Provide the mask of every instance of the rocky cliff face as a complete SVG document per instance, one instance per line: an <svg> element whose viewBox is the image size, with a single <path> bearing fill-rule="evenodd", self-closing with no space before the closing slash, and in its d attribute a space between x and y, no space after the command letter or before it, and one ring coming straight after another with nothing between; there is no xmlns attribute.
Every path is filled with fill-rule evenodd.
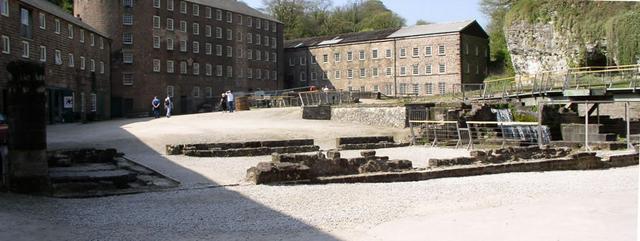
<svg viewBox="0 0 640 241"><path fill-rule="evenodd" d="M506 27L505 32L507 43L507 47L510 52L514 69L517 75L533 75L543 71L566 72L570 66L576 66L580 57L580 53L585 47L585 45L571 40L570 33L558 29L551 23L538 23L530 24L522 21L518 21Z"/></svg>

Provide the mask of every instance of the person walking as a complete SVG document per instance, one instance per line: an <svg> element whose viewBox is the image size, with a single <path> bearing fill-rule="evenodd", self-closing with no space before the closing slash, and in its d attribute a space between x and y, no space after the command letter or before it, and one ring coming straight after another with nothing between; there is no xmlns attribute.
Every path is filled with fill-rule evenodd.
<svg viewBox="0 0 640 241"><path fill-rule="evenodd" d="M155 118L159 118L160 114L160 108L159 110L160 105L160 101L157 96L154 96L153 100L152 101L152 110L154 117Z"/></svg>
<svg viewBox="0 0 640 241"><path fill-rule="evenodd" d="M220 107L221 111L226 112L227 110L227 98L226 93L222 93L220 101Z"/></svg>
<svg viewBox="0 0 640 241"><path fill-rule="evenodd" d="M167 96L164 101L164 105L166 112L166 117L169 118L171 117L171 113L173 108L173 101L171 97L169 96Z"/></svg>
<svg viewBox="0 0 640 241"><path fill-rule="evenodd" d="M234 112L235 108L235 98L231 90L229 90L226 92L228 111L230 112Z"/></svg>

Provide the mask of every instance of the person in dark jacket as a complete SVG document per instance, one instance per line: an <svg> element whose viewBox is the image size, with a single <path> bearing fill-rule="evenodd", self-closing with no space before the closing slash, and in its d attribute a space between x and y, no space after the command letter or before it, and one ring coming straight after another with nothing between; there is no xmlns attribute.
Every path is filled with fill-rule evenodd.
<svg viewBox="0 0 640 241"><path fill-rule="evenodd" d="M226 112L227 110L227 98L225 93L222 93L222 96L220 100L220 107L221 111Z"/></svg>

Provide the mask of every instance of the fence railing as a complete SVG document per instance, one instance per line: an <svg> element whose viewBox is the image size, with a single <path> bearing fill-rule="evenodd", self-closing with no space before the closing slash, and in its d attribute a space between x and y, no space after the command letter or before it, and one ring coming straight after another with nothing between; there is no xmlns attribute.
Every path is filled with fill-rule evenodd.
<svg viewBox="0 0 640 241"><path fill-rule="evenodd" d="M375 98L376 93L365 91L340 91L331 90L327 91L313 91L299 92L298 95L302 106L327 105L334 105L347 104L354 103L361 99Z"/></svg>

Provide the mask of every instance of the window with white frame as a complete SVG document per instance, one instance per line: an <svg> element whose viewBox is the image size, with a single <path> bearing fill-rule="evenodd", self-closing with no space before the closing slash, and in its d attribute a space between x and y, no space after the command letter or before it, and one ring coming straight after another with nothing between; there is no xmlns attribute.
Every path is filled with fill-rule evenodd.
<svg viewBox="0 0 640 241"><path fill-rule="evenodd" d="M277 71L272 71L272 78L273 80L277 80L278 79L277 75Z"/></svg>
<svg viewBox="0 0 640 241"><path fill-rule="evenodd" d="M445 82L439 82L438 84L439 92L441 95L445 94L446 91L446 87Z"/></svg>
<svg viewBox="0 0 640 241"><path fill-rule="evenodd" d="M167 38L166 45L167 45L166 49L167 47L167 50L174 50L174 39L172 38Z"/></svg>
<svg viewBox="0 0 640 241"><path fill-rule="evenodd" d="M373 92L380 92L379 86L378 85L374 85L373 88Z"/></svg>
<svg viewBox="0 0 640 241"><path fill-rule="evenodd" d="M171 18L167 18L166 27L167 30L170 31L174 31L174 20Z"/></svg>
<svg viewBox="0 0 640 241"><path fill-rule="evenodd" d="M197 86L193 88L193 97L198 98L200 97L200 88Z"/></svg>
<svg viewBox="0 0 640 241"><path fill-rule="evenodd" d="M271 47L274 49L278 48L277 47L277 42L275 37L272 37L271 40Z"/></svg>
<svg viewBox="0 0 640 241"><path fill-rule="evenodd" d="M22 41L22 57L25 58L29 58L30 56L30 43L27 41Z"/></svg>
<svg viewBox="0 0 640 241"><path fill-rule="evenodd" d="M180 64L180 74L186 74L188 73L188 69L187 62L185 61L181 61Z"/></svg>
<svg viewBox="0 0 640 241"><path fill-rule="evenodd" d="M253 21L252 17L248 16L247 19L247 25L248 27L252 27L253 25Z"/></svg>
<svg viewBox="0 0 640 241"><path fill-rule="evenodd" d="M414 47L412 52L412 56L415 57L419 57L419 48L415 47Z"/></svg>
<svg viewBox="0 0 640 241"><path fill-rule="evenodd" d="M99 47L100 49L104 49L104 38L100 37L99 38Z"/></svg>
<svg viewBox="0 0 640 241"><path fill-rule="evenodd" d="M46 29L46 17L45 13L39 13L39 25L41 29Z"/></svg>
<svg viewBox="0 0 640 241"><path fill-rule="evenodd" d="M341 79L341 71L339 70L335 70L334 73L334 78L337 79Z"/></svg>
<svg viewBox="0 0 640 241"><path fill-rule="evenodd" d="M295 59L293 57L289 57L289 66L295 66Z"/></svg>
<svg viewBox="0 0 640 241"><path fill-rule="evenodd" d="M359 53L359 60L365 60L365 56L366 54L364 50L360 50Z"/></svg>
<svg viewBox="0 0 640 241"><path fill-rule="evenodd" d="M216 38L221 39L222 39L222 28L220 27L216 27L216 31L215 32Z"/></svg>
<svg viewBox="0 0 640 241"><path fill-rule="evenodd" d="M433 65L430 64L426 65L426 68L425 73L428 75L432 74L432 66Z"/></svg>
<svg viewBox="0 0 640 241"><path fill-rule="evenodd" d="M306 81L306 73L304 72L300 72L300 81L304 81L302 82Z"/></svg>
<svg viewBox="0 0 640 241"><path fill-rule="evenodd" d="M205 64L205 75L208 76L212 76L213 72L213 69L211 64Z"/></svg>
<svg viewBox="0 0 640 241"><path fill-rule="evenodd" d="M74 56L72 53L69 53L68 56L68 67L75 67L75 63Z"/></svg>
<svg viewBox="0 0 640 241"><path fill-rule="evenodd" d="M255 58L255 59L259 61L259 60L263 59L261 58L261 54L260 50L255 50L256 51Z"/></svg>
<svg viewBox="0 0 640 241"><path fill-rule="evenodd" d="M341 60L341 55L338 51L338 53L334 53L334 61L336 62L340 62Z"/></svg>
<svg viewBox="0 0 640 241"><path fill-rule="evenodd" d="M401 66L400 69L400 76L406 76L406 68L405 66Z"/></svg>
<svg viewBox="0 0 640 241"><path fill-rule="evenodd" d="M391 67L387 67L385 71L385 72L387 76L391 76L392 74L392 68Z"/></svg>
<svg viewBox="0 0 640 241"><path fill-rule="evenodd" d="M385 57L387 58L391 58L392 56L392 50L390 49L386 49L385 53Z"/></svg>
<svg viewBox="0 0 640 241"><path fill-rule="evenodd" d="M216 20L222 20L222 11L219 9L217 9L216 12Z"/></svg>
<svg viewBox="0 0 640 241"><path fill-rule="evenodd" d="M425 49L425 56L432 56L432 47L430 46L426 46Z"/></svg>
<svg viewBox="0 0 640 241"><path fill-rule="evenodd" d="M153 48L159 49L161 46L161 41L159 36L153 36Z"/></svg>
<svg viewBox="0 0 640 241"><path fill-rule="evenodd" d="M205 43L205 54L208 55L212 55L213 50L212 49L213 47L211 43Z"/></svg>
<svg viewBox="0 0 640 241"><path fill-rule="evenodd" d="M123 63L133 63L133 53L129 51L125 51L121 54L123 54ZM83 59L83 57L80 58Z"/></svg>
<svg viewBox="0 0 640 241"><path fill-rule="evenodd" d="M54 63L57 65L62 65L63 63L62 59L61 52L60 50L55 50L54 53Z"/></svg>
<svg viewBox="0 0 640 241"><path fill-rule="evenodd" d="M175 71L175 62L172 60L167 60L166 65L166 72L169 73L174 73Z"/></svg>
<svg viewBox="0 0 640 241"><path fill-rule="evenodd" d="M259 69L255 69L256 73L255 72L256 79L260 80L261 78L262 80L262 71ZM305 82L306 80L306 72L305 74Z"/></svg>
<svg viewBox="0 0 640 241"><path fill-rule="evenodd" d="M379 76L378 69L379 68L376 67L372 68L372 75L373 77L377 77Z"/></svg>
<svg viewBox="0 0 640 241"><path fill-rule="evenodd" d="M225 39L229 40L233 40L233 30L229 29L227 29L227 35L226 37L228 37Z"/></svg>
<svg viewBox="0 0 640 241"><path fill-rule="evenodd" d="M413 94L418 95L419 93L419 84L412 84L412 86Z"/></svg>
<svg viewBox="0 0 640 241"><path fill-rule="evenodd" d="M95 61L94 59L90 59L89 64L90 62L90 70L91 72L95 72L96 70L96 66Z"/></svg>
<svg viewBox="0 0 640 241"><path fill-rule="evenodd" d="M212 87L206 87L205 90L207 99L208 98L212 98L213 96L213 94Z"/></svg>
<svg viewBox="0 0 640 241"><path fill-rule="evenodd" d="M181 1L180 4L180 13L187 14L187 2L185 1Z"/></svg>
<svg viewBox="0 0 640 241"><path fill-rule="evenodd" d="M239 58L243 58L244 55L243 50L241 47L237 47L236 50L236 57Z"/></svg>
<svg viewBox="0 0 640 241"><path fill-rule="evenodd" d="M169 11L173 11L174 9L174 0L167 0L167 10Z"/></svg>
<svg viewBox="0 0 640 241"><path fill-rule="evenodd" d="M99 70L100 74L104 74L105 70L104 62L102 61L100 61L99 64Z"/></svg>
<svg viewBox="0 0 640 241"><path fill-rule="evenodd" d="M312 71L310 75L311 76L311 80L315 81L316 79L317 81L317 73L314 71Z"/></svg>
<svg viewBox="0 0 640 241"><path fill-rule="evenodd" d="M364 68L360 68L360 78L362 78L366 77L366 69Z"/></svg>
<svg viewBox="0 0 640 241"><path fill-rule="evenodd" d="M428 95L433 95L433 83L426 83L425 86L425 94Z"/></svg>
<svg viewBox="0 0 640 241"><path fill-rule="evenodd" d="M372 59L378 59L378 49L373 49L372 52Z"/></svg>
<svg viewBox="0 0 640 241"><path fill-rule="evenodd" d="M153 7L156 8L160 8L161 6L161 1L159 0L153 0Z"/></svg>
<svg viewBox="0 0 640 241"><path fill-rule="evenodd" d="M187 41L185 40L181 40L180 43L180 51L183 52L187 52L188 47L187 46Z"/></svg>
<svg viewBox="0 0 640 241"><path fill-rule="evenodd" d="M446 72L446 64L439 64L439 73L443 74L444 73Z"/></svg>
<svg viewBox="0 0 640 241"><path fill-rule="evenodd" d="M199 35L200 29L200 27L198 23L193 23L192 26L193 35Z"/></svg>
<svg viewBox="0 0 640 241"><path fill-rule="evenodd" d="M480 68L478 64L476 64L476 74L480 74Z"/></svg>
<svg viewBox="0 0 640 241"><path fill-rule="evenodd" d="M192 6L192 12L193 16L199 16L200 14L200 10L199 5L194 3Z"/></svg>
<svg viewBox="0 0 640 241"><path fill-rule="evenodd" d="M399 57L401 58L405 58L406 56L406 48L400 48L400 53Z"/></svg>
<svg viewBox="0 0 640 241"><path fill-rule="evenodd" d="M244 70L243 68L239 68L237 72L237 77L239 78L243 78L244 76Z"/></svg>
<svg viewBox="0 0 640 241"><path fill-rule="evenodd" d="M300 56L299 61L299 62L301 66L305 66L307 62L306 56Z"/></svg>
<svg viewBox="0 0 640 241"><path fill-rule="evenodd" d="M328 63L328 54L324 54L323 57L323 63Z"/></svg>
<svg viewBox="0 0 640 241"><path fill-rule="evenodd" d="M198 46L200 46L198 41L194 41L192 47L192 48L193 53L199 53L200 47Z"/></svg>
<svg viewBox="0 0 640 241"><path fill-rule="evenodd" d="M42 62L46 62L47 58L47 55L46 46L40 46L40 61Z"/></svg>
<svg viewBox="0 0 640 241"><path fill-rule="evenodd" d="M222 56L222 45L216 45L216 56Z"/></svg>
<svg viewBox="0 0 640 241"><path fill-rule="evenodd" d="M352 69L348 69L347 72L347 77L348 79L352 79L353 77L353 71Z"/></svg>
<svg viewBox="0 0 640 241"><path fill-rule="evenodd" d="M133 34L130 32L124 32L123 35L123 44L133 44Z"/></svg>
<svg viewBox="0 0 640 241"><path fill-rule="evenodd" d="M205 18L210 19L212 18L212 8L210 7L205 7Z"/></svg>
<svg viewBox="0 0 640 241"><path fill-rule="evenodd" d="M261 35L259 34L254 35L256 36L255 43L257 45L261 45Z"/></svg>
<svg viewBox="0 0 640 241"><path fill-rule="evenodd" d="M239 14L238 15L238 21L237 21L239 25L243 25L243 16Z"/></svg>
<svg viewBox="0 0 640 241"><path fill-rule="evenodd" d="M132 73L123 73L123 77L122 80L123 85L127 85L128 86L133 85L134 82L133 75Z"/></svg>
<svg viewBox="0 0 640 241"><path fill-rule="evenodd" d="M238 42L242 42L243 40L242 33L241 31L237 31L236 34L236 39Z"/></svg>
<svg viewBox="0 0 640 241"><path fill-rule="evenodd" d="M205 36L208 37L212 37L212 26L210 25L206 25L205 28Z"/></svg>
<svg viewBox="0 0 640 241"><path fill-rule="evenodd" d="M439 45L438 48L438 55L445 55L446 49L445 50L445 45Z"/></svg>
<svg viewBox="0 0 640 241"><path fill-rule="evenodd" d="M352 61L353 59L353 53L352 51L348 51L347 54L347 61Z"/></svg>
<svg viewBox="0 0 640 241"><path fill-rule="evenodd" d="M0 0L0 14L4 16L9 17L9 0Z"/></svg>
<svg viewBox="0 0 640 241"><path fill-rule="evenodd" d="M470 64L468 63L466 63L465 73L470 73Z"/></svg>
<svg viewBox="0 0 640 241"><path fill-rule="evenodd" d="M272 53L272 62L277 63L277 53L273 52Z"/></svg>
<svg viewBox="0 0 640 241"><path fill-rule="evenodd" d="M82 29L80 29L80 43L84 43L85 41L85 31Z"/></svg>
<svg viewBox="0 0 640 241"><path fill-rule="evenodd" d="M226 56L229 57L233 57L233 48L230 46L226 46Z"/></svg>
<svg viewBox="0 0 640 241"><path fill-rule="evenodd" d="M92 33L90 33L90 46L95 46L95 35Z"/></svg>
<svg viewBox="0 0 640 241"><path fill-rule="evenodd" d="M223 66L221 65L216 65L216 76L221 77L223 76Z"/></svg>
<svg viewBox="0 0 640 241"><path fill-rule="evenodd" d="M226 20L228 23L232 23L233 21L233 17L232 13L227 11L226 14Z"/></svg>
<svg viewBox="0 0 640 241"><path fill-rule="evenodd" d="M193 75L199 75L200 73L200 67L199 63L193 63Z"/></svg>
<svg viewBox="0 0 640 241"><path fill-rule="evenodd" d="M167 91L167 96L173 97L175 92L175 87L170 85L168 85L167 88L166 93Z"/></svg>
<svg viewBox="0 0 640 241"><path fill-rule="evenodd" d="M60 21L59 19L55 19L54 22L54 33L59 34L60 34L61 28Z"/></svg>
<svg viewBox="0 0 640 241"><path fill-rule="evenodd" d="M275 22L272 22L272 32L275 32L273 33L277 32L277 26Z"/></svg>
<svg viewBox="0 0 640 241"><path fill-rule="evenodd" d="M256 19L256 24L255 22L256 29L261 29L261 27L262 21L260 19Z"/></svg>
<svg viewBox="0 0 640 241"><path fill-rule="evenodd" d="M80 59L80 68L81 70L85 70L86 66L86 61L85 57L81 56Z"/></svg>
<svg viewBox="0 0 640 241"><path fill-rule="evenodd" d="M153 28L158 29L160 28L160 23L161 19L160 16L153 16Z"/></svg>
<svg viewBox="0 0 640 241"><path fill-rule="evenodd" d="M415 75L419 75L419 66L418 64L414 64L412 67L412 74Z"/></svg>
<svg viewBox="0 0 640 241"><path fill-rule="evenodd" d="M247 77L248 79L252 79L253 77L253 70L252 68L248 68L247 71Z"/></svg>
<svg viewBox="0 0 640 241"><path fill-rule="evenodd" d="M405 83L400 83L399 86L399 94L404 95L406 94L407 84Z"/></svg>
<svg viewBox="0 0 640 241"><path fill-rule="evenodd" d="M232 78L233 76L233 67L231 66L227 66L227 73L226 77L228 78Z"/></svg>
<svg viewBox="0 0 640 241"><path fill-rule="evenodd" d="M263 39L264 46L269 46L270 45L269 42L269 37L268 36L264 36L264 41Z"/></svg>
<svg viewBox="0 0 640 241"><path fill-rule="evenodd" d="M264 20L264 29L265 31L269 31L270 25L269 21L268 20Z"/></svg>
<svg viewBox="0 0 640 241"><path fill-rule="evenodd" d="M180 21L179 30L182 32L187 32L187 22L183 20Z"/></svg>

